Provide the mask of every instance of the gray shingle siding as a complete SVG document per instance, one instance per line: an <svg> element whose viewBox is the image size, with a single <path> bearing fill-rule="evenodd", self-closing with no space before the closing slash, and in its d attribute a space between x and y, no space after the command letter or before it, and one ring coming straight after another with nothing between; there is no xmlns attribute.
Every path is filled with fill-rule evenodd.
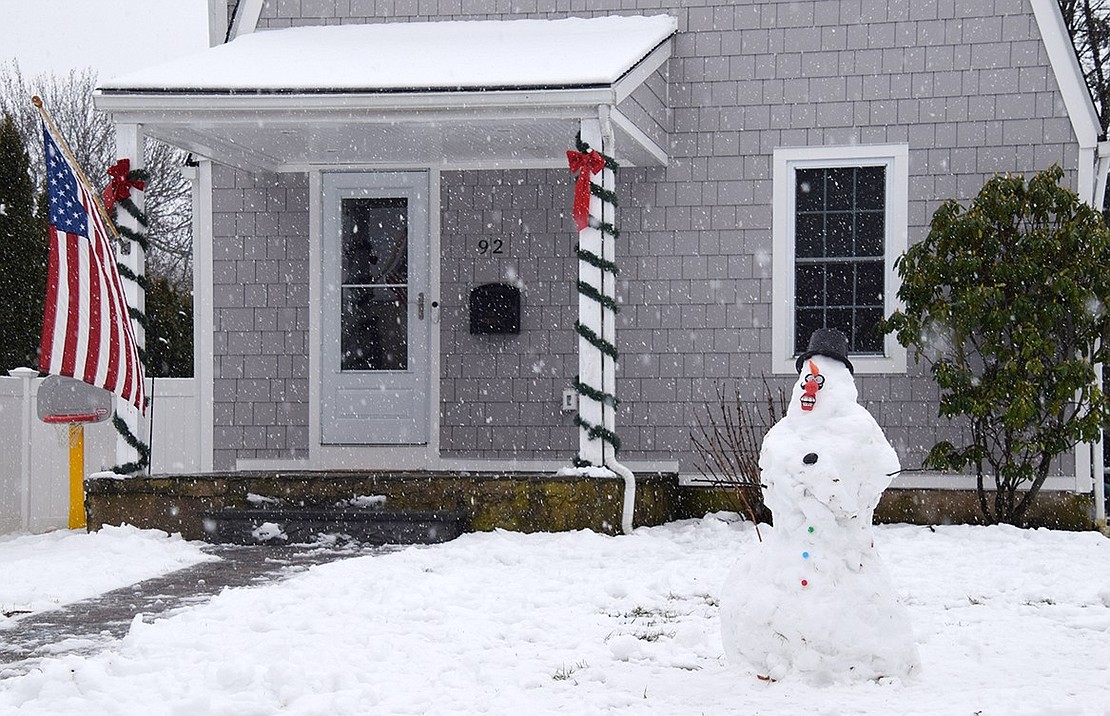
<svg viewBox="0 0 1110 716"><path fill-rule="evenodd" d="M311 24L668 13L678 19L680 29L668 67L628 99L628 113L670 122L667 168L626 168L619 173L619 343L622 353L618 391L623 400L618 422L627 460L678 459L684 471L693 471L688 430L720 381L738 381L742 394L757 399L770 372L772 271L772 153L776 147L904 143L909 145L909 241L923 238L932 212L948 197L966 201L996 172L1026 172L1061 163L1074 186L1078 148L1031 11L1024 0L917 0L909 4L878 0L670 3L621 0L268 0L259 29ZM567 171L446 171L441 177L441 449L443 456L570 459L578 443L571 417L559 411L559 395L576 373L574 235L568 213L571 178ZM224 169L216 174L215 208L216 344L216 466L229 468L237 458L295 457L307 450L307 181L303 175L258 178ZM882 422L906 465L916 465L943 430L934 429L937 393L922 368L911 365L909 375L859 376L860 395ZM509 279L522 285L524 329L518 337L481 337L468 334L467 291L476 284ZM497 236L508 243L502 257L479 256L476 241ZM787 384L784 376L770 376L772 388ZM658 112L664 93L671 111Z"/></svg>
<svg viewBox="0 0 1110 716"><path fill-rule="evenodd" d="M231 469L240 458L272 458L305 456L308 444L308 183L305 174L256 175L217 166L213 179L213 259L215 347L215 412L214 469Z"/></svg>
<svg viewBox="0 0 1110 716"><path fill-rule="evenodd" d="M441 453L451 457L511 457L526 459L573 454L577 438L571 415L560 413L560 394L577 372L577 338L571 329L576 317L574 232L561 196L571 191L569 171L520 171L446 172L442 174L441 374ZM519 286L522 293L521 334L497 337L469 334L468 292L476 285L503 281ZM478 241L497 238L504 241L501 255L479 254Z"/></svg>

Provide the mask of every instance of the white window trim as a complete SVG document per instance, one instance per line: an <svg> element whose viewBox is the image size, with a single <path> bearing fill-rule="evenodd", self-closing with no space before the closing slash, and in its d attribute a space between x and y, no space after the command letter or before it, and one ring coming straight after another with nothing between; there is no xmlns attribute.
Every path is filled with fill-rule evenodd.
<svg viewBox="0 0 1110 716"><path fill-rule="evenodd" d="M773 156L773 220L772 371L777 374L796 374L793 346L795 315L794 303L795 283L794 213L795 195L794 170L802 168L886 166L885 259L885 283L884 318L901 306L896 297L900 282L894 267L895 260L906 251L908 243L908 181L909 149L907 144L775 148ZM908 352L890 334L884 338L884 351L882 356L866 355L850 356L857 374L906 373Z"/></svg>

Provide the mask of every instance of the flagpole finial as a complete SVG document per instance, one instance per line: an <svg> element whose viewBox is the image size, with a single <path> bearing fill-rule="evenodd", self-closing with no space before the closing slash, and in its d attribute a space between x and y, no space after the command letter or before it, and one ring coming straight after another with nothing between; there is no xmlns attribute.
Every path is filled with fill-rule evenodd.
<svg viewBox="0 0 1110 716"><path fill-rule="evenodd" d="M41 109L43 107L43 103L40 97L36 95L31 97L31 101L36 107Z"/></svg>

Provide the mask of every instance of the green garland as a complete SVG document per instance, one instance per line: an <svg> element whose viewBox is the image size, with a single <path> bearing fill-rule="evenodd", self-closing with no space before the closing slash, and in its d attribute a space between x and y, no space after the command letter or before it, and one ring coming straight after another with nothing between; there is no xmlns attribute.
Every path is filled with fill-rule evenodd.
<svg viewBox="0 0 1110 716"><path fill-rule="evenodd" d="M150 246L145 232L148 225L147 217L129 197L116 201L112 209L112 220L121 236L138 244L146 252ZM151 447L133 434L124 420L114 413L112 419L113 426L126 443L138 453L138 460L113 466L110 470L116 474L130 475L148 470L150 466ZM137 275L124 264L117 262L117 268L122 278L133 281L145 292L150 284L144 275ZM117 221L117 206L122 206L141 228L137 231L124 227L120 227ZM148 319L143 312L129 306L128 310L131 318L146 330ZM130 181L149 181L149 173L141 169L129 171L127 178ZM141 347L138 352L141 363L146 363L146 352Z"/></svg>
<svg viewBox="0 0 1110 716"><path fill-rule="evenodd" d="M592 424L579 414L575 415L574 424L585 432L589 440L599 439L611 445L615 453L620 451L621 441L616 433L601 426ZM612 314L614 321L619 308L614 297L606 295L601 288L579 279L577 286L579 294L597 303ZM616 396L582 382L577 375L572 385L578 395L616 410L620 402ZM608 356L615 362L619 358L616 346L602 338L595 331L576 320L575 331L600 352ZM577 245L574 249L579 260L615 277L619 272L617 264ZM612 224L591 216L589 226L602 232L604 240L608 239L615 240L619 235L619 230ZM615 192L607 190L591 181L590 190L592 195L615 207L617 203L617 196ZM615 173L619 166L614 159L599 152L605 163L605 168ZM592 149L578 134L576 138L577 152L587 153ZM579 455L574 458L574 467L589 467L593 464Z"/></svg>
<svg viewBox="0 0 1110 716"><path fill-rule="evenodd" d="M117 413L113 413L112 424L127 444L137 451L140 458L136 461L113 466L110 470L116 474L129 475L146 470L150 464L150 447L135 436L130 430L126 423Z"/></svg>

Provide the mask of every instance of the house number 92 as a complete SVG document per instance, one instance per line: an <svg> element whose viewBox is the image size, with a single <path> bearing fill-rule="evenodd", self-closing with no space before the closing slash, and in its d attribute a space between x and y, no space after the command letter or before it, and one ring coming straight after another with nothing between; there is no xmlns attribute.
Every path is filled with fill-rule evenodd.
<svg viewBox="0 0 1110 716"><path fill-rule="evenodd" d="M493 254L503 254L503 240L499 238L495 238L491 240L482 238L478 242L478 253L482 255Z"/></svg>

